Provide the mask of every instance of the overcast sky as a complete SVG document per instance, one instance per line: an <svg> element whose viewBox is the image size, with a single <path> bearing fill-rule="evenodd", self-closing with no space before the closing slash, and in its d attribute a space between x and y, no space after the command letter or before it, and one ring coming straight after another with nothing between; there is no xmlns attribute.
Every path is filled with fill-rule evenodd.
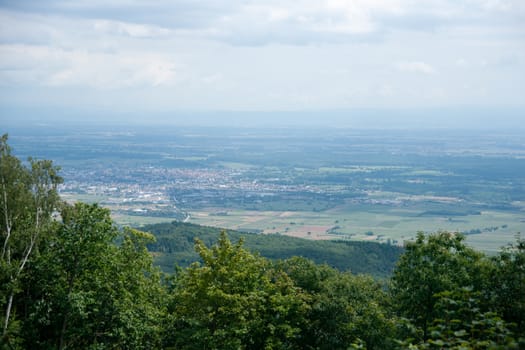
<svg viewBox="0 0 525 350"><path fill-rule="evenodd" d="M316 111L338 111L340 118L344 111L377 110L454 110L455 119L476 110L492 111L484 117L496 123L508 113L516 120L525 109L525 0L519 0L271 0L267 1L213 0L0 0L0 118L9 121L21 113L31 113L35 119L59 114L67 118L84 118L88 115L123 116L161 116L165 118L184 110L186 118L193 111L281 111L310 112L309 118L315 118Z"/></svg>

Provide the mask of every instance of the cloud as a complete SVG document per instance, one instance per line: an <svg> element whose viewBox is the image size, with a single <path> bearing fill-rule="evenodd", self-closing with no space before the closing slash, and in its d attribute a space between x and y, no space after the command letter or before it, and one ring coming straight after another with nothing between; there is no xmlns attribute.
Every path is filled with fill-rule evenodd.
<svg viewBox="0 0 525 350"><path fill-rule="evenodd" d="M172 30L159 26L103 19L75 19L58 16L46 16L39 14L29 14L0 10L0 43L35 44L51 45L61 47L69 47L90 45L101 46L96 43L104 42L113 37L126 37L140 39L166 39L174 35Z"/></svg>
<svg viewBox="0 0 525 350"><path fill-rule="evenodd" d="M410 62L403 62L399 63L396 65L397 69L403 72L416 73L426 74L428 75L436 73L436 70L429 64L424 62L418 61L414 61Z"/></svg>
<svg viewBox="0 0 525 350"><path fill-rule="evenodd" d="M103 0L48 0L44 1L36 0L3 0L0 5L4 9L16 12L81 19L105 19L114 21L127 22L165 27L173 29L184 28L201 28L206 26L212 19L234 11L244 1L238 0L217 1L213 0L206 1L186 0Z"/></svg>
<svg viewBox="0 0 525 350"><path fill-rule="evenodd" d="M45 7L41 1L8 1L3 2L1 6L12 14L21 13L34 16L45 22L46 17L61 22L63 18L74 19L80 23L94 20L96 31L102 34L123 35L140 38L171 34L186 35L231 43L237 45L264 45L279 43L301 45L313 43L324 43L341 42L345 40L375 40L386 32L393 23L402 23L406 19L422 17L421 5L410 0L328 0L320 2L316 0L279 1L275 0L257 1L226 0L222 1L195 1L191 0L173 1L162 0L152 1L124 0L115 1L83 0L70 1L60 0L45 1ZM439 16L435 17L425 14L425 23L434 23ZM48 23L48 30L54 27L53 23Z"/></svg>
<svg viewBox="0 0 525 350"><path fill-rule="evenodd" d="M52 0L2 0L0 4L0 88L4 94L16 90L20 101L36 98L38 89L61 100L60 90L79 91L69 87L81 87L86 100L94 101L102 95L122 96L121 103L127 104L143 95L149 95L151 105L161 105L167 108L274 109L299 108L333 108L372 105L398 105L487 102L523 104L522 91L525 58L522 53L525 31L524 0L294 0ZM460 88L466 85L485 89L488 93L481 98L476 93ZM432 91L444 91L449 94L445 99ZM425 94L430 97L423 99L414 99Z"/></svg>
<svg viewBox="0 0 525 350"><path fill-rule="evenodd" d="M455 62L456 66L461 67L468 67L470 65L469 61L463 58L458 58Z"/></svg>
<svg viewBox="0 0 525 350"><path fill-rule="evenodd" d="M138 24L122 22L118 21L106 20L95 20L93 26L95 31L101 34L122 35L137 38L150 38L168 36L171 32L170 30L162 27L156 26Z"/></svg>
<svg viewBox="0 0 525 350"><path fill-rule="evenodd" d="M3 43L35 44L40 43L47 43L55 41L57 37L62 35L61 31L63 28L62 23L56 23L53 26L50 19L39 15L30 15L23 13L1 10L0 8L0 42Z"/></svg>
<svg viewBox="0 0 525 350"><path fill-rule="evenodd" d="M298 0L291 2L274 1L258 2L249 2L240 6L230 13L214 19L209 25L215 32L214 38L238 45L266 45L274 43L300 45L314 43L329 43L373 37L382 34L383 29L380 23L374 19L376 13L394 13L398 11L395 0L390 2L375 0L364 1L358 0L352 1L329 0L322 2L307 0Z"/></svg>
<svg viewBox="0 0 525 350"><path fill-rule="evenodd" d="M176 83L177 73L174 63L168 58L157 54L131 53L122 54L108 53L96 53L79 50L66 50L43 46L21 45L0 45L0 80L2 85L30 85L55 87L72 86L87 86L99 89L110 89L140 86L168 86Z"/></svg>
<svg viewBox="0 0 525 350"><path fill-rule="evenodd" d="M376 42L381 41L394 30L433 31L439 28L490 23L501 26L508 25L508 18L525 15L525 6L518 0L425 0L327 0L323 1L311 0L280 1L274 0L259 1L251 0L180 0L176 1L162 0L151 1L141 0L66 0L33 1L5 0L0 6L9 12L37 16L40 27L51 36L56 25L49 22L45 23L45 17L61 23L64 18L78 21L79 27L83 23L92 23L97 33L104 35L116 35L140 38L171 36L187 37L218 41L236 45L263 45L280 44L303 45L315 43L344 43L349 40ZM74 23L69 23L69 27L74 27Z"/></svg>

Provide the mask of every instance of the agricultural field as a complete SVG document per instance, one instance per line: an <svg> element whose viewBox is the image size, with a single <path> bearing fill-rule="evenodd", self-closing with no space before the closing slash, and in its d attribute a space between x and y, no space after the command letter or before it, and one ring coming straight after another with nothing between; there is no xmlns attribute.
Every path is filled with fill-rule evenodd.
<svg viewBox="0 0 525 350"><path fill-rule="evenodd" d="M115 130L66 128L57 130L28 129L12 130L10 138L15 153L22 158L29 156L50 159L61 166L65 184L59 189L64 200L95 202L111 210L118 224L138 226L173 220L264 234L286 235L315 240L363 240L399 245L413 238L418 231L431 232L442 230L461 232L467 235L467 242L490 253L515 240L516 233L525 231L525 142L520 131L400 130L362 130L327 128L323 130L295 129L151 128Z"/></svg>
<svg viewBox="0 0 525 350"><path fill-rule="evenodd" d="M514 240L516 233L524 229L523 214L498 211L488 211L473 215L466 215L459 217L450 217L426 215L421 211L416 210L389 208L375 209L371 212L365 208L356 211L354 207L341 206L327 211L317 213L296 211L290 212L234 210L228 211L224 208L207 208L201 211L191 212L191 222L207 226L221 227L243 231L267 234L278 234L317 240L362 240L401 245L406 241L413 239L417 231L427 232L444 231L462 232L467 234L467 242L473 246L489 252L497 252L499 248Z"/></svg>

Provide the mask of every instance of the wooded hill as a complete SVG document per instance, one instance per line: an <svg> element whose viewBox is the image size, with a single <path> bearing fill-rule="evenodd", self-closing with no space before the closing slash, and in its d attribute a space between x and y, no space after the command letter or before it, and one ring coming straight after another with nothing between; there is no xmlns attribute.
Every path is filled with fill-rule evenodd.
<svg viewBox="0 0 525 350"><path fill-rule="evenodd" d="M343 241L315 241L279 235L266 235L226 230L227 234L232 241L237 241L242 237L244 241L244 247L250 251L272 260L283 260L295 256L299 256L309 259L319 264L326 264L341 271L347 271L357 274L369 274L378 278L385 278L390 276L403 250L399 247L371 242ZM200 258L194 247L196 237L209 246L217 241L223 229L173 221L174 222L150 225L142 227L141 230L151 233L155 236L156 242L148 244L148 249L154 253L155 261L165 272L173 271L174 264L185 268Z"/></svg>

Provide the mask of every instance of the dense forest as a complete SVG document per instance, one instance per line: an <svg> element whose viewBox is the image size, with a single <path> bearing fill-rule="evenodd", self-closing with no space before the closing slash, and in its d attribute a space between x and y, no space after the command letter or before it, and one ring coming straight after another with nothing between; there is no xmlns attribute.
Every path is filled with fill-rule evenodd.
<svg viewBox="0 0 525 350"><path fill-rule="evenodd" d="M263 257L273 260L282 260L296 256L300 256L310 259L319 264L325 264L343 271L350 271L357 274L368 274L378 278L385 278L390 276L403 250L398 246L361 241L315 241L280 235L267 235L226 230L229 240L236 241L242 238L244 242L244 247L250 251L259 253ZM194 242L196 237L209 246L214 244L218 239L222 229L213 227L207 227L183 222L173 221L174 222L149 225L142 227L141 229L154 235L155 241L147 245L148 250L155 255L154 263L160 266L163 271L170 272L173 268L175 262L178 266L187 267L201 258L194 248Z"/></svg>
<svg viewBox="0 0 525 350"><path fill-rule="evenodd" d="M56 188L62 181L58 169L51 161L30 159L26 163L13 156L4 134L0 142L0 193L1 257L0 261L1 349L525 349L525 241L521 238L492 257L466 246L462 234L439 232L430 235L418 234L417 239L407 244L388 278L375 278L369 275L346 271L299 256L274 259L257 253L257 239L239 237L222 232L215 241L197 239L193 243L198 260L167 272L154 264L154 257L168 249L177 250L177 239L165 241L178 228L176 223L145 229L120 228L111 220L110 211L95 204L77 203L71 206L60 199ZM187 236L179 240L187 245Z"/></svg>

